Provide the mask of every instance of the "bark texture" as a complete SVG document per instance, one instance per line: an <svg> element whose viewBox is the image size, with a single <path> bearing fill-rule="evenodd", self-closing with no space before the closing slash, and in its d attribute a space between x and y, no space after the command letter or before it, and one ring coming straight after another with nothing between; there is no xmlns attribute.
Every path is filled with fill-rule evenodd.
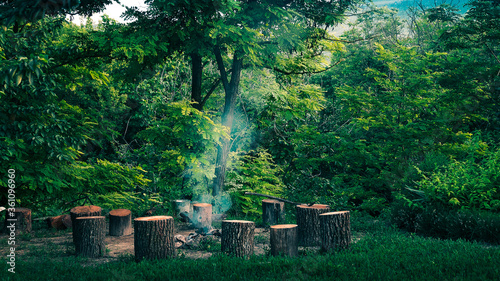
<svg viewBox="0 0 500 281"><path fill-rule="evenodd" d="M76 222L76 218L80 217L101 216L101 208L98 206L91 205L87 206L79 206L75 207L70 210L70 215L73 229L74 227L75 229ZM75 236L75 231L73 231L73 242L76 243Z"/></svg>
<svg viewBox="0 0 500 281"><path fill-rule="evenodd" d="M337 212L332 212L326 213L319 215L320 219L321 239L321 246L323 251L332 251L337 250L348 249L351 241L350 215L350 211L341 211Z"/></svg>
<svg viewBox="0 0 500 281"><path fill-rule="evenodd" d="M132 232L131 211L127 209L116 209L109 212L109 236L119 236L130 235Z"/></svg>
<svg viewBox="0 0 500 281"><path fill-rule="evenodd" d="M206 233L211 230L212 226L212 205L207 203L195 203L197 204L193 204L193 216L192 220L194 224L195 228L200 229L202 233Z"/></svg>
<svg viewBox="0 0 500 281"><path fill-rule="evenodd" d="M290 257L294 257L298 256L298 226L294 224L285 224L283 225L276 225L270 226L270 237L271 253L273 256L277 256L281 255Z"/></svg>
<svg viewBox="0 0 500 281"><path fill-rule="evenodd" d="M221 248L223 252L239 257L247 257L253 254L254 248L254 241L255 223L251 221L235 220L222 220L222 227Z"/></svg>
<svg viewBox="0 0 500 281"><path fill-rule="evenodd" d="M174 236L174 219L170 216L153 216L151 217L146 217L136 218L134 221L134 248L136 261L140 261L144 259L152 260L155 259L163 259L175 257Z"/></svg>
<svg viewBox="0 0 500 281"><path fill-rule="evenodd" d="M268 199L264 199L263 201L262 199L262 210L263 212L262 217L264 225L274 225L284 221L284 202L282 202L275 200Z"/></svg>
<svg viewBox="0 0 500 281"><path fill-rule="evenodd" d="M320 226L319 215L325 213L329 212L330 208L328 205L316 204L311 206L303 204L305 205L296 205L296 216L298 228L299 246L321 246L320 235Z"/></svg>
<svg viewBox="0 0 500 281"><path fill-rule="evenodd" d="M225 99L224 110L221 119L222 125L228 128L230 135L233 124L234 111L239 91L239 86L241 77L241 73L243 65L243 60L237 52L234 53L232 63L231 81L228 80L228 74L225 68L220 49L218 46L214 48L214 52L221 77L221 79L225 93ZM216 162L215 173L212 192L214 196L218 196L222 190L225 178L228 155L231 147L231 140L227 138L222 138L218 147Z"/></svg>
<svg viewBox="0 0 500 281"><path fill-rule="evenodd" d="M106 253L105 242L106 222L104 216L91 216L89 217L80 217L76 218L73 231L74 235L74 240L76 255L78 256L94 258L101 257Z"/></svg>
<svg viewBox="0 0 500 281"><path fill-rule="evenodd" d="M6 210L5 220L4 224L5 228L13 223L15 224L15 231L16 233L23 232L31 232L32 228L32 226L31 209L19 207L18 208L14 208L14 212L10 212L11 208Z"/></svg>
<svg viewBox="0 0 500 281"><path fill-rule="evenodd" d="M201 111L203 107L202 100L202 74L203 68L201 55L192 52L191 57L191 75L192 79L191 84L192 84L191 91L191 101L194 102L193 107Z"/></svg>

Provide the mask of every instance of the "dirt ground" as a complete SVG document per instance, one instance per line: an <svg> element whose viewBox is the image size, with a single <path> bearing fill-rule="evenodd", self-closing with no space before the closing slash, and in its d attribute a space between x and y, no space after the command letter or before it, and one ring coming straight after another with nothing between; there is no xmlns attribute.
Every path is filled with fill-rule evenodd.
<svg viewBox="0 0 500 281"><path fill-rule="evenodd" d="M42 227L34 230L28 234L19 234L16 238L16 255L20 260L24 256L28 258L37 257L41 258L46 257L53 259L62 259L74 256L74 246L72 240L72 233L70 230L62 231L48 230ZM134 233L129 235L118 237L106 235L105 242L107 251L104 257L96 259L92 259L91 264L100 264L118 260L122 258L129 258L134 256ZM254 242L254 254L258 255L265 254L269 246L269 231L263 228L256 228ZM195 249L178 249L178 255L193 259L207 258L211 256L214 252ZM196 230L189 224L175 222L175 235L180 234L186 237ZM3 232L0 236L0 257L5 257L10 249L7 243L8 236ZM215 241L213 243L220 242L220 238L211 235Z"/></svg>

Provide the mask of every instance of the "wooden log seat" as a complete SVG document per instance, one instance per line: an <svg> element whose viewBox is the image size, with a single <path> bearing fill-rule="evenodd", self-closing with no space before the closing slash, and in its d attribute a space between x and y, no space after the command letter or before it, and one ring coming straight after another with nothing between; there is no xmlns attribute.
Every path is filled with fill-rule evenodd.
<svg viewBox="0 0 500 281"><path fill-rule="evenodd" d="M95 258L104 256L106 252L105 243L106 225L106 221L104 216L91 216L87 217L79 217L75 218L75 222L73 227L75 250L77 256L87 257L91 258Z"/></svg>
<svg viewBox="0 0 500 281"><path fill-rule="evenodd" d="M174 235L174 219L170 216L153 216L149 217L142 217L134 219L134 244L135 260L138 261L145 259L151 260L156 259L163 259L175 257Z"/></svg>
<svg viewBox="0 0 500 281"><path fill-rule="evenodd" d="M296 216L298 228L299 246L320 246L320 227L319 214L330 212L330 208L328 205L316 204L310 205L302 204L296 206Z"/></svg>
<svg viewBox="0 0 500 281"><path fill-rule="evenodd" d="M271 255L275 256L284 255L282 256L294 257L298 256L298 226L295 224L282 224L278 225L274 225L270 226L270 237Z"/></svg>
<svg viewBox="0 0 500 281"><path fill-rule="evenodd" d="M123 236L132 234L132 229L133 231L132 224L131 215L131 211L127 209L116 209L109 212L109 236Z"/></svg>
<svg viewBox="0 0 500 281"><path fill-rule="evenodd" d="M254 250L254 241L255 223L251 221L237 220L223 220L222 225L221 248L222 252L239 257L247 257L253 254Z"/></svg>

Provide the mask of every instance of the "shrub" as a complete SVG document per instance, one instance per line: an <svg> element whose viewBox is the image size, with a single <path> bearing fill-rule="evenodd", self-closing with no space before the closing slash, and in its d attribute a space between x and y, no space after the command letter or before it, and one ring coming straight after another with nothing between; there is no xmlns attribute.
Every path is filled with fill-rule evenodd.
<svg viewBox="0 0 500 281"><path fill-rule="evenodd" d="M494 244L500 244L500 214L476 210L464 210L447 209L442 206L430 205L423 207L415 205L410 206L403 202L399 202L392 205L392 221L397 227L423 235L446 239L461 239L479 241Z"/></svg>
<svg viewBox="0 0 500 281"><path fill-rule="evenodd" d="M233 214L243 214L247 216L259 217L262 215L261 204L262 198L253 196L244 195L245 192L253 192L275 196L279 196L283 190L283 185L278 175L279 171L279 167L273 163L271 156L266 150L258 149L243 155L233 154L234 160L233 168L228 171L226 181L226 190L231 194L232 204L231 210Z"/></svg>
<svg viewBox="0 0 500 281"><path fill-rule="evenodd" d="M470 157L464 161L455 161L443 170L434 173L427 177L425 176L418 184L418 189L424 192L426 201L430 203L442 205L448 208L474 209L489 210L497 212L500 211L500 150L498 149L484 158Z"/></svg>

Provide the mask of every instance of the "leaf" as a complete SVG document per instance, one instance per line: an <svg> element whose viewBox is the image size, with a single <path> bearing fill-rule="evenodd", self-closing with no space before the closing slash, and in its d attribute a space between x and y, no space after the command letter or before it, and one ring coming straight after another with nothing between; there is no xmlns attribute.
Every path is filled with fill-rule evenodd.
<svg viewBox="0 0 500 281"><path fill-rule="evenodd" d="M19 86L22 81L22 77L23 78L21 74L18 74L16 77L16 86Z"/></svg>

